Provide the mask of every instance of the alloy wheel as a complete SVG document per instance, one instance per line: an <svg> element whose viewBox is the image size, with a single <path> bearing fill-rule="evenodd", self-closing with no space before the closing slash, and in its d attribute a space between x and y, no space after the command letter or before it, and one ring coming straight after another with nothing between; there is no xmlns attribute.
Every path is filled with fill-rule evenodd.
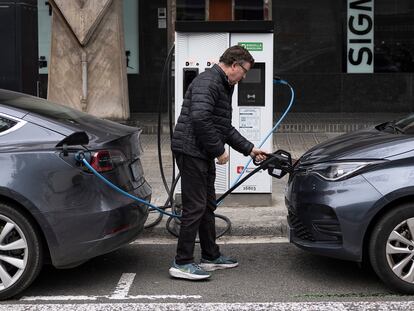
<svg viewBox="0 0 414 311"><path fill-rule="evenodd" d="M14 221L7 217L0 214L0 290L2 291L8 288L18 281L27 266L28 254L28 246L26 238L22 230Z"/></svg>
<svg viewBox="0 0 414 311"><path fill-rule="evenodd" d="M386 257L389 266L395 275L402 280L410 283L414 283L414 218L409 218L398 224L391 232L387 240L386 249Z"/></svg>

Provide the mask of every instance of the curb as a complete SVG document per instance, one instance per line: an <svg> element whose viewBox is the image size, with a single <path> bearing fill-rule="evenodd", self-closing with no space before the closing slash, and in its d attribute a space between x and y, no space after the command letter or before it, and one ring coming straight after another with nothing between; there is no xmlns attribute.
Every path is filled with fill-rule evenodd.
<svg viewBox="0 0 414 311"><path fill-rule="evenodd" d="M231 222L231 228L224 236L237 237L257 237L255 236L287 237L287 229L286 208L271 206L269 207L235 207L237 208L225 207L221 208L217 213L229 218ZM168 217L164 216L161 222L155 227L144 229L142 236L150 238L162 238L173 237L166 228L166 224ZM216 218L216 229L218 233L222 232L226 227L225 222L221 219ZM171 221L171 225L175 222Z"/></svg>

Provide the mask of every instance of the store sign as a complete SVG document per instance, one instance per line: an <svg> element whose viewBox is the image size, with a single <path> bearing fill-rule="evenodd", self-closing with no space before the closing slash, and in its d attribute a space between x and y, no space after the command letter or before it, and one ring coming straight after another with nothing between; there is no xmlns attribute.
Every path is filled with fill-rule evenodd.
<svg viewBox="0 0 414 311"><path fill-rule="evenodd" d="M261 42L237 42L239 43L237 44L242 46L249 51L263 51L263 43Z"/></svg>
<svg viewBox="0 0 414 311"><path fill-rule="evenodd" d="M374 69L374 45L373 41L374 37L374 0L347 0L347 73L373 73Z"/></svg>

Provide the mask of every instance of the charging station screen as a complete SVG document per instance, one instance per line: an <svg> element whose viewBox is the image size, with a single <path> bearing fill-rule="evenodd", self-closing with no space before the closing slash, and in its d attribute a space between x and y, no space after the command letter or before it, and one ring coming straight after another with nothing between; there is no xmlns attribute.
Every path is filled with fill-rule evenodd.
<svg viewBox="0 0 414 311"><path fill-rule="evenodd" d="M183 98L189 86L194 79L198 74L198 68L183 68Z"/></svg>
<svg viewBox="0 0 414 311"><path fill-rule="evenodd" d="M261 70L257 68L253 68L249 70L246 76L243 80L243 83L261 83Z"/></svg>
<svg viewBox="0 0 414 311"><path fill-rule="evenodd" d="M238 87L238 106L265 106L265 63L255 63L254 67L250 69L247 73L245 78L239 82Z"/></svg>

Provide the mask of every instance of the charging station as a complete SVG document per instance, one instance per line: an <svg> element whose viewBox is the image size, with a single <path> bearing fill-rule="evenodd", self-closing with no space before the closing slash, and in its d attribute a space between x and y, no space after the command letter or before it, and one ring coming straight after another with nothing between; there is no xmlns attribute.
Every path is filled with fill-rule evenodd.
<svg viewBox="0 0 414 311"><path fill-rule="evenodd" d="M175 121L177 121L185 93L192 80L200 73L218 63L219 58L228 47L235 45L243 45L252 55L255 60L255 64L247 74L245 79L239 82L235 87L232 101L233 115L232 124L239 132L256 146L260 145L273 126L273 21L229 21L223 22L177 21L175 27L176 32L175 37ZM250 158L244 156L226 145L230 158L229 162L225 165L216 165L216 193L225 193L233 184ZM266 200L258 200L256 195L254 201L262 203L271 202L272 184L271 176L264 171L260 171L233 191L233 193L261 194L261 198ZM273 138L271 134L261 147L261 148L271 153L273 146ZM244 173L246 174L255 169L251 163ZM178 184L177 193L181 194L181 188Z"/></svg>

